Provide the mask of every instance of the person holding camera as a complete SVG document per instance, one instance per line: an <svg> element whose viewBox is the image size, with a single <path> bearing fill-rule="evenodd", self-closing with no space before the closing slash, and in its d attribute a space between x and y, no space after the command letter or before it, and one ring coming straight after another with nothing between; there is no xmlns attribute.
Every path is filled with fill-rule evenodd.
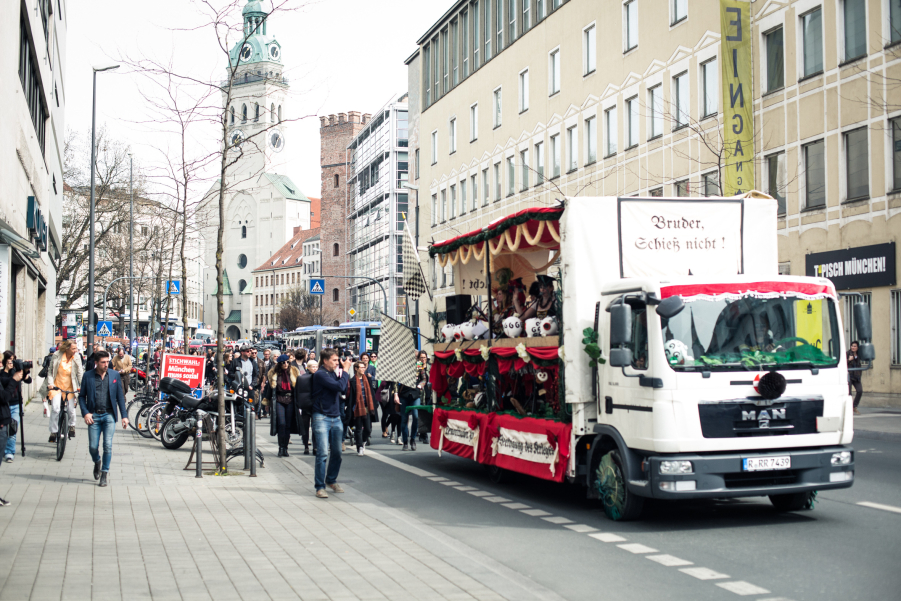
<svg viewBox="0 0 901 601"><path fill-rule="evenodd" d="M342 459L341 452L344 427L342 417L344 404L342 398L348 389L349 374L353 362L349 358L340 363L338 352L333 349L323 349L320 354L320 369L313 374L312 383L313 416L312 423L316 453L314 477L317 498L328 498L326 486L336 493L344 493L343 489L337 482Z"/></svg>
<svg viewBox="0 0 901 601"><path fill-rule="evenodd" d="M78 392L84 373L83 367L75 345L71 340L65 340L60 343L59 348L51 360L48 375L41 387L40 392L42 398L49 398L51 405L51 417L49 425L50 436L48 442L55 443L57 438L59 416L63 394L58 390L50 390L51 386L59 389ZM67 394L65 401L69 403L69 439L74 438L75 434L74 426L75 420L75 394Z"/></svg>
<svg viewBox="0 0 901 601"><path fill-rule="evenodd" d="M16 446L18 426L21 422L21 417L23 410L23 398L21 386L23 382L27 384L31 383L30 371L33 366L32 362L26 362L18 361L13 351L5 351L3 355L3 368L0 372L0 379L4 387L12 386L14 395L9 404L11 419L16 425L10 429L8 439L4 447L0 447L4 452L4 461L10 464L14 459ZM16 363L23 375L21 379L17 381L12 378L16 371Z"/></svg>
<svg viewBox="0 0 901 601"><path fill-rule="evenodd" d="M17 402L17 388L20 384L25 374L23 362L13 359L11 372L7 372L8 377L0 379L0 448L5 448L10 433L17 431L17 422L14 422L11 415L10 407ZM10 502L0 497L0 506L8 506Z"/></svg>

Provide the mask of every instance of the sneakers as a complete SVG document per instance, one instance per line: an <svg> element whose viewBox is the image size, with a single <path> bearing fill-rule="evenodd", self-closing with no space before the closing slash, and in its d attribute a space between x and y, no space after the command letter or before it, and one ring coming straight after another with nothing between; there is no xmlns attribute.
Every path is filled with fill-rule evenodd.
<svg viewBox="0 0 901 601"><path fill-rule="evenodd" d="M411 438L410 441L410 447L412 451L415 451L416 449L416 442L414 438Z"/></svg>
<svg viewBox="0 0 901 601"><path fill-rule="evenodd" d="M75 437L75 431L74 427L70 427L68 433L69 440L70 439L74 439Z"/></svg>
<svg viewBox="0 0 901 601"><path fill-rule="evenodd" d="M357 454L359 456L363 456L365 455L365 451L364 447L360 447L359 449L358 447Z"/></svg>
<svg viewBox="0 0 901 601"><path fill-rule="evenodd" d="M55 443L57 440L57 434L55 433L51 433L48 440L49 443Z"/></svg>
<svg viewBox="0 0 901 601"><path fill-rule="evenodd" d="M328 487L335 493L343 493L345 492L341 485L337 483L332 483L334 484L327 484Z"/></svg>
<svg viewBox="0 0 901 601"><path fill-rule="evenodd" d="M13 462L14 456L11 454L6 454L4 458L5 462L9 463Z"/></svg>
<svg viewBox="0 0 901 601"><path fill-rule="evenodd" d="M101 475L99 485L100 487L104 487L108 486L108 472L101 472Z"/></svg>
<svg viewBox="0 0 901 601"><path fill-rule="evenodd" d="M329 497L327 493L324 489L320 489L318 490L317 490L315 495L317 498L321 498L325 499Z"/></svg>
<svg viewBox="0 0 901 601"><path fill-rule="evenodd" d="M402 451L407 451L408 449L408 444L404 443L406 444L403 444Z"/></svg>
<svg viewBox="0 0 901 601"><path fill-rule="evenodd" d="M99 480L101 476L101 469L102 463L101 461L97 461L94 465L93 474L95 480Z"/></svg>
<svg viewBox="0 0 901 601"><path fill-rule="evenodd" d="M10 505L10 502L2 498L0 498L0 506L6 506Z"/></svg>

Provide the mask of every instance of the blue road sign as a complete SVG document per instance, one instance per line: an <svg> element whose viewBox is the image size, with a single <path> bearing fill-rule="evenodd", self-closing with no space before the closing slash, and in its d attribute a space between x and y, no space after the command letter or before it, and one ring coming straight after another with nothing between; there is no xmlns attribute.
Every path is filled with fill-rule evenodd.
<svg viewBox="0 0 901 601"><path fill-rule="evenodd" d="M112 321L99 321L97 324L97 336L104 337L109 337L113 335Z"/></svg>
<svg viewBox="0 0 901 601"><path fill-rule="evenodd" d="M202 399L203 393L203 392L202 388L197 388L192 390L192 396L197 399Z"/></svg>
<svg viewBox="0 0 901 601"><path fill-rule="evenodd" d="M325 279L311 279L309 293L316 295L321 295L325 294Z"/></svg>
<svg viewBox="0 0 901 601"><path fill-rule="evenodd" d="M173 295L179 295L181 291L181 284L180 280L172 280L170 281L166 281L166 289L168 294Z"/></svg>

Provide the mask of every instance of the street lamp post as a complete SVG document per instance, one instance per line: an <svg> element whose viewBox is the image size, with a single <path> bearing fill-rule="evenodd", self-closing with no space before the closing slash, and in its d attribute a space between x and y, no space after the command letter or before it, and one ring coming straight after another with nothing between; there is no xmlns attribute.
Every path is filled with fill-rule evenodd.
<svg viewBox="0 0 901 601"><path fill-rule="evenodd" d="M112 64L93 68L92 120L91 141L91 173L90 180L91 184L90 201L89 228L89 289L88 294L89 298L88 307L88 347L90 348L94 341L94 334L96 327L94 307L95 275L95 184L96 158L96 144L95 140L96 128L96 74L100 72L117 69L120 65Z"/></svg>
<svg viewBox="0 0 901 601"><path fill-rule="evenodd" d="M133 347L133 342L135 337L134 322L134 306L133 283L134 278L133 269L133 260L134 252L133 239L134 221L133 170L133 157L129 153L130 163L130 182L129 186L130 196L130 217L129 240L129 256L130 260L129 279L129 304L130 326L129 345Z"/></svg>

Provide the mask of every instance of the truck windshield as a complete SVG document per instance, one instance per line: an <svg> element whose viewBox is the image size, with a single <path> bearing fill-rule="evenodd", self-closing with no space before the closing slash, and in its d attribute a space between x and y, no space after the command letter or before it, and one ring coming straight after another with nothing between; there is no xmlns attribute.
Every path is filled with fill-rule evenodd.
<svg viewBox="0 0 901 601"><path fill-rule="evenodd" d="M762 368L799 369L835 367L839 361L839 335L834 302L828 298L811 300L797 297L762 298L750 295L731 295L721 299L707 297L697 299L685 298L685 309L671 319L662 318L662 336L668 364L676 371L702 371L757 370Z"/></svg>

